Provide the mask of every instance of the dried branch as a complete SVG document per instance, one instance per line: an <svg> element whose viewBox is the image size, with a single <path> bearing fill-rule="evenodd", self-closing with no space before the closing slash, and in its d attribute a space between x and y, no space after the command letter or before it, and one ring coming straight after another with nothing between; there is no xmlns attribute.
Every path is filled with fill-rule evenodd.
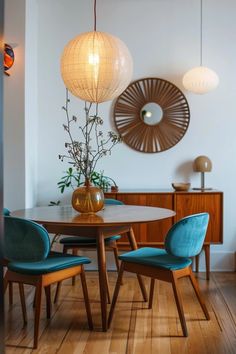
<svg viewBox="0 0 236 354"><path fill-rule="evenodd" d="M69 142L64 143L67 150L67 154L59 155L59 159L62 161L66 158L69 163L73 165L79 173L83 175L85 179L90 179L95 172L95 168L99 159L104 156L111 153L112 148L121 141L120 136L114 132L109 131L105 140L103 136L103 132L98 128L103 124L102 118L98 116L98 105L95 106L95 112L92 116L90 112L92 108L92 102L87 106L86 101L84 106L85 114L85 125L77 127L81 134L80 139L74 139L72 133L72 124L76 124L78 120L74 114L70 119L69 110L70 99L68 97L68 90L66 90L66 104L62 108L66 113L66 122L63 127L69 137ZM92 141L92 136L95 136L95 142Z"/></svg>

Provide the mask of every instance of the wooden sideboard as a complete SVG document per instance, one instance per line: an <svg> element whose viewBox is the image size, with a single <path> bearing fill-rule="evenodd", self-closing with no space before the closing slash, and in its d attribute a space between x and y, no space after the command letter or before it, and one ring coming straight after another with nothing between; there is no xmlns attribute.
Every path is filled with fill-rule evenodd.
<svg viewBox="0 0 236 354"><path fill-rule="evenodd" d="M121 191L115 192L106 192L104 197L117 199L129 205L135 205L152 206L166 208L174 210L177 215L173 218L147 224L134 225L133 227L138 245L140 247L146 246L157 247L163 247L164 243L164 239L167 232L174 223L185 216L201 212L208 212L210 215L210 219L207 233L203 248L205 252L207 280L209 279L210 271L210 245L223 243L223 192L215 190L203 191L199 191L191 190L187 192L179 192L159 190L143 191ZM129 243L123 236L119 242L119 249L129 249ZM196 257L196 269L198 272L199 257Z"/></svg>

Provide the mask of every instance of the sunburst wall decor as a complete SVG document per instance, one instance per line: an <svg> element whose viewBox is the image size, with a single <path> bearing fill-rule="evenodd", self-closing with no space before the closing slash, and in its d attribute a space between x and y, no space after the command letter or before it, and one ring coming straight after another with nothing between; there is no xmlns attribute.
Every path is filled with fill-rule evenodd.
<svg viewBox="0 0 236 354"><path fill-rule="evenodd" d="M158 78L144 78L131 83L123 93L118 98L115 104L114 111L114 119L116 127L121 136L123 141L133 149L141 152L150 153L155 153L164 151L176 145L183 137L188 129L190 118L190 110L186 98L180 89L169 81Z"/></svg>

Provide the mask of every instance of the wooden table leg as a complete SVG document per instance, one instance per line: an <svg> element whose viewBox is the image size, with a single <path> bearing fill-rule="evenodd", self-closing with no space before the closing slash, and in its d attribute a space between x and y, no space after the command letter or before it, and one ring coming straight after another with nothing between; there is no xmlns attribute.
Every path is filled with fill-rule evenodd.
<svg viewBox="0 0 236 354"><path fill-rule="evenodd" d="M103 234L101 230L98 231L97 242L97 257L98 261L99 281L100 293L101 309L102 325L102 329L104 332L107 331L107 296L106 275L106 265L105 250L104 239Z"/></svg>
<svg viewBox="0 0 236 354"><path fill-rule="evenodd" d="M209 280L210 278L210 244L204 244L205 257L206 267L206 279Z"/></svg>
<svg viewBox="0 0 236 354"><path fill-rule="evenodd" d="M131 227L127 233L127 234L131 248L132 248L132 250L138 249L134 233L132 227ZM139 284L143 297L143 298L146 303L148 300L147 292L143 282L143 280L142 278L138 273L137 276Z"/></svg>

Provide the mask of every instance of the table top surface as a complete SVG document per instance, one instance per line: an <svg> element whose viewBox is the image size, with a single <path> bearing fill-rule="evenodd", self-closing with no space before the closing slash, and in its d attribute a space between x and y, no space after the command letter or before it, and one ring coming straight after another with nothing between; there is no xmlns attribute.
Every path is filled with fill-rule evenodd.
<svg viewBox="0 0 236 354"><path fill-rule="evenodd" d="M175 213L173 210L161 208L144 206L122 205L106 205L104 209L94 214L81 214L77 212L70 206L59 206L37 207L30 209L23 209L12 212L11 215L14 216L29 219L42 224L49 225L56 225L54 224L77 226L103 226L122 225L151 222L173 217Z"/></svg>

